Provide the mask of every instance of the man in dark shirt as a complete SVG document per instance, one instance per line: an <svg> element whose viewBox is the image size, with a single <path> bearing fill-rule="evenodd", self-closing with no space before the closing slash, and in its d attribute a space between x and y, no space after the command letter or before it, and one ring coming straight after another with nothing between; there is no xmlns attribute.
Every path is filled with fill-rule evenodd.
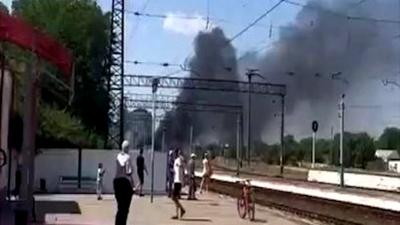
<svg viewBox="0 0 400 225"><path fill-rule="evenodd" d="M140 190L138 192L139 196L144 196L142 192L142 190L144 182L144 173L145 171L147 176L148 172L145 164L145 160L143 156L143 148L140 148L139 153L139 154L136 159L137 173L139 180L138 184L136 188L136 190Z"/></svg>

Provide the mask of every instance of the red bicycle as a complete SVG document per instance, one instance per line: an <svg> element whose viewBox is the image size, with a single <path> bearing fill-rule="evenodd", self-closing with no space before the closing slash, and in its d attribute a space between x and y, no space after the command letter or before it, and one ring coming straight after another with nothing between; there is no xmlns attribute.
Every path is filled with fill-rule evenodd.
<svg viewBox="0 0 400 225"><path fill-rule="evenodd" d="M243 184L242 188L241 193L237 200L237 208L239 216L243 219L247 217L246 216L247 214L250 220L254 220L255 218L255 206L254 191L252 187L249 179L248 179L244 181L238 181L238 183Z"/></svg>

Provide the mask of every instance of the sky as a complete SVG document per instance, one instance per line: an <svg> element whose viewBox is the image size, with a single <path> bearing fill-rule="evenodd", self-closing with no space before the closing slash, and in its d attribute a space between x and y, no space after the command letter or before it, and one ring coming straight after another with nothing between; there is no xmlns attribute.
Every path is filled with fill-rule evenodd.
<svg viewBox="0 0 400 225"><path fill-rule="evenodd" d="M206 29L206 21L207 13L210 18L210 27L217 26L221 27L227 37L232 37L279 1L280 0L125 0L125 8L127 12L125 18L125 61L156 62L178 64L183 64L187 57L193 55L193 40L198 32ZM300 8L289 4L283 3L253 27L232 42L236 50L238 58L243 54L249 51L263 49L267 51L269 45L279 38L277 27L287 25L293 22ZM398 107L386 108L387 105L394 105L394 101L399 105L395 98L387 98L387 96L399 95L400 89L390 85L390 88L383 89L374 96L382 95L380 99L388 99L384 102L368 102L368 99L356 99L348 104L358 105L375 104L380 105L380 111L363 109L363 113L378 114L386 114L385 121L374 121L378 123L382 123L381 127L399 124ZM180 69L176 67L167 68L151 65L135 65L131 63L125 63L125 74L164 75ZM138 17L129 12L137 12L142 13L168 15L167 18ZM104 11L111 11L111 0L96 0ZM177 95L179 90L165 90L161 89L158 93ZM136 88L131 92L152 93L149 88ZM370 122L360 123L356 130L361 131L368 126ZM178 19L177 16L185 16L198 17L195 19ZM370 90L382 87L380 83L374 83ZM361 112L353 110L351 117L355 118ZM7 5L11 6L11 0L0 0ZM185 76L186 72L181 72L174 76ZM305 131L308 135L309 126L304 126ZM294 0L300 3L304 3L308 0ZM347 0L355 3L361 0ZM270 28L271 24L273 28L270 34ZM291 130L290 123L287 130ZM290 114L288 120L290 121Z"/></svg>
<svg viewBox="0 0 400 225"><path fill-rule="evenodd" d="M139 17L126 12L125 29L125 59L133 61L135 60L145 62L167 62L177 64L183 64L186 58L193 53L193 39L199 31L206 29L206 23L207 11L210 18L210 26L218 26L222 28L227 36L230 38L279 1L277 0L164 0L136 0L134 1L126 1L125 7L127 11L136 11L144 13L170 15L166 19L143 17ZM270 38L269 29L271 22L273 26L284 25L291 22L299 9L299 8L283 4L279 7L261 21L258 26L254 27L237 39L233 44L237 51L238 56L249 50L256 50L277 38L278 32L273 31ZM125 66L126 73L160 74L164 74L176 71L180 68L166 68L158 66L140 65L135 65L127 63ZM99 5L105 10L110 10L111 4L111 0L98 0ZM197 19L189 20L176 18L176 16L189 16L198 17ZM209 4L209 10L207 10L207 1ZM181 73L176 76L186 75Z"/></svg>

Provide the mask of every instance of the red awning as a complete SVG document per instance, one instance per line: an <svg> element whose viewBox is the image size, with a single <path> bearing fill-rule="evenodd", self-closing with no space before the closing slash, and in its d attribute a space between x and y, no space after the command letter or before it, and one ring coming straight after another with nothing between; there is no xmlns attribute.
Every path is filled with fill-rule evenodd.
<svg viewBox="0 0 400 225"><path fill-rule="evenodd" d="M72 70L72 56L69 50L50 36L34 28L22 20L18 18L9 15L4 12L0 12L0 41L4 41L13 43L26 50L36 53L39 57L44 59L55 65L65 76L68 80L70 78Z"/></svg>

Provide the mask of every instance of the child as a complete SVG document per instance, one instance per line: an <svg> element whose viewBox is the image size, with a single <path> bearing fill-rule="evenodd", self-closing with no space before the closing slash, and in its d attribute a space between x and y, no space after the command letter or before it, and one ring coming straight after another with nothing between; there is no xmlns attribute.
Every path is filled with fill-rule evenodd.
<svg viewBox="0 0 400 225"><path fill-rule="evenodd" d="M105 171L105 169L103 169L103 164L101 163L98 164L97 175L97 190L96 190L98 198L97 196L98 201L99 200L102 200L101 193L102 195L103 182L103 178Z"/></svg>

